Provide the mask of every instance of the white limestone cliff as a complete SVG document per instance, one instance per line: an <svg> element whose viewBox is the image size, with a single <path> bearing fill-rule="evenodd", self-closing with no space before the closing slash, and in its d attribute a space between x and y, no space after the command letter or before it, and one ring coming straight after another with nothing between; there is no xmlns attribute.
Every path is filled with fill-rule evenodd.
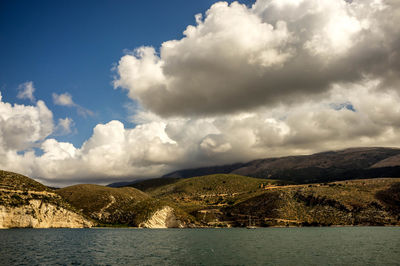
<svg viewBox="0 0 400 266"><path fill-rule="evenodd" d="M168 206L166 206L161 209L157 211L146 221L140 224L139 227L146 228L182 228L186 226L178 219L174 213L174 209Z"/></svg>
<svg viewBox="0 0 400 266"><path fill-rule="evenodd" d="M82 216L69 210L53 204L44 202L42 200L34 199L30 199L27 204L15 207L11 206L6 206L0 205L0 228L22 228L26 227L31 228L84 228L93 226L93 223Z"/></svg>

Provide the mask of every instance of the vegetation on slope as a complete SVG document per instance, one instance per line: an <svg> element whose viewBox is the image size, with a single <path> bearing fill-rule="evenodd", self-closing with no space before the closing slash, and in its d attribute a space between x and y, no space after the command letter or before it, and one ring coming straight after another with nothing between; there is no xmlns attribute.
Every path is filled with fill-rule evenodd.
<svg viewBox="0 0 400 266"><path fill-rule="evenodd" d="M134 183L127 185L129 187L133 187L142 191L147 192L151 191L159 187L166 185L172 184L177 182L181 179L177 178L154 178L156 179L152 179L144 180Z"/></svg>
<svg viewBox="0 0 400 266"><path fill-rule="evenodd" d="M345 181L326 184L301 185L277 188L272 190L268 190L263 194L240 203L234 206L228 207L223 210L226 217L238 225L247 223L246 218L251 216L257 225L263 226L274 225L369 225L400 224L400 213L393 208L396 204L396 202L391 201L393 189L397 190L400 183L398 179L384 178L386 179L376 179Z"/></svg>
<svg viewBox="0 0 400 266"><path fill-rule="evenodd" d="M244 226L248 224L249 216L257 226L274 226L335 225L383 225L400 223L399 211L400 201L400 180L387 178L345 181L341 181L330 183L308 184L304 185L284 184L280 181L260 179L228 174L220 174L183 179L179 179L170 184L157 186L154 183L145 190L154 197L171 202L197 219L197 221L206 226Z"/></svg>
<svg viewBox="0 0 400 266"><path fill-rule="evenodd" d="M114 225L137 226L146 220L156 211L167 205L167 203L158 199L154 199L145 193L132 187L113 188L97 185L85 184L87 185L75 185L57 190L57 193L67 200L70 203L77 208L81 209L83 213L98 221L104 225Z"/></svg>
<svg viewBox="0 0 400 266"><path fill-rule="evenodd" d="M388 211L395 215L398 215L399 220L400 219L399 214L400 216L400 181L395 183L394 183L387 189L379 191L375 195L377 199L381 201L385 206Z"/></svg>
<svg viewBox="0 0 400 266"><path fill-rule="evenodd" d="M354 180L298 185L280 180L262 179L230 174L220 174L196 177L188 179L170 179L162 178L139 182L133 185L143 188L144 192L132 187L114 188L96 185L77 185L64 188L55 191L27 177L10 172L0 171L0 205L11 206L18 206L26 204L32 199L39 199L76 212L80 212L104 225L117 226L137 226L151 217L153 213L167 205L173 208L176 216L187 225L218 226L246 226L250 217L254 224L260 226L353 225L400 225L400 180L393 178Z"/></svg>
<svg viewBox="0 0 400 266"><path fill-rule="evenodd" d="M20 190L25 191L51 191L51 189L36 181L30 178L23 175L11 172L5 171L0 170L0 189Z"/></svg>
<svg viewBox="0 0 400 266"><path fill-rule="evenodd" d="M232 205L240 201L261 193L262 191L259 187L266 185L274 186L284 184L280 181L260 179L237 175L225 174L219 174L184 179L179 179L170 184L159 186L152 186L145 191L156 198L171 202L188 212L192 213L200 209L218 206Z"/></svg>
<svg viewBox="0 0 400 266"><path fill-rule="evenodd" d="M67 200L72 204L79 206L86 213L100 212L103 208L109 204L114 205L113 207L143 200L149 198L149 196L143 192L133 188L127 188L129 187L115 189L99 185L87 184L83 184L81 185L75 185L59 189L57 193Z"/></svg>
<svg viewBox="0 0 400 266"><path fill-rule="evenodd" d="M77 209L72 206L61 197L55 193L52 189L30 178L23 175L11 172L5 171L0 170L0 205L8 207L20 207L18 206L29 205L30 200L39 200L45 203L49 203L62 208L75 212L80 213Z"/></svg>

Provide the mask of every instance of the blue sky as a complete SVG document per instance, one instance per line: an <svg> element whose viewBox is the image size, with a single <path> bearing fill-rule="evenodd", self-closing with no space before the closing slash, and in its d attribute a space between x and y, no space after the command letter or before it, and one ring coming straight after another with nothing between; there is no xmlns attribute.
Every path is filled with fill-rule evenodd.
<svg viewBox="0 0 400 266"><path fill-rule="evenodd" d="M121 90L114 90L112 85L113 75L112 68L119 60L126 50L131 50L142 45L158 47L163 41L182 38L182 31L189 25L195 23L194 14L205 12L215 1L204 0L198 1L175 0L171 1L139 1L129 0L107 1L103 0L67 1L26 1L2 0L0 6L0 90L6 102L26 104L30 102L16 98L18 85L27 81L33 81L36 90L35 95L37 99L42 99L53 112L55 118L72 117L78 132L67 136L57 136L58 140L72 142L76 147L89 138L95 125L115 119L122 121L128 127L135 126L127 120L129 113L124 106L135 103L126 97L126 93ZM73 109L62 106L53 106L52 93L59 94L69 92L76 103L94 112L94 117L80 117Z"/></svg>

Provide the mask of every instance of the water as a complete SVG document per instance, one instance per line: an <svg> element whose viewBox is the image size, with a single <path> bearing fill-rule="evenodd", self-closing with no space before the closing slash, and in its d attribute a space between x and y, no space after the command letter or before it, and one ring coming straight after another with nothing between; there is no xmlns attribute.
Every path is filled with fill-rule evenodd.
<svg viewBox="0 0 400 266"><path fill-rule="evenodd" d="M143 229L20 229L0 230L0 265L7 265L190 265L400 265L400 227L328 227L326 228L263 228L252 230L238 228L232 229L161 229L157 230Z"/></svg>

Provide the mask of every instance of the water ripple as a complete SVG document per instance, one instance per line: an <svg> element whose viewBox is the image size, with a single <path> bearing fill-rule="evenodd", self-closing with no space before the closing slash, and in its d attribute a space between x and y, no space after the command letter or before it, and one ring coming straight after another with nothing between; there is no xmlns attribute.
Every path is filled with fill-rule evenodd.
<svg viewBox="0 0 400 266"><path fill-rule="evenodd" d="M20 229L0 230L0 265L364 265L399 265L400 257L400 227L344 227L342 228L266 228L254 230L238 229L170 229L161 230L137 229Z"/></svg>

